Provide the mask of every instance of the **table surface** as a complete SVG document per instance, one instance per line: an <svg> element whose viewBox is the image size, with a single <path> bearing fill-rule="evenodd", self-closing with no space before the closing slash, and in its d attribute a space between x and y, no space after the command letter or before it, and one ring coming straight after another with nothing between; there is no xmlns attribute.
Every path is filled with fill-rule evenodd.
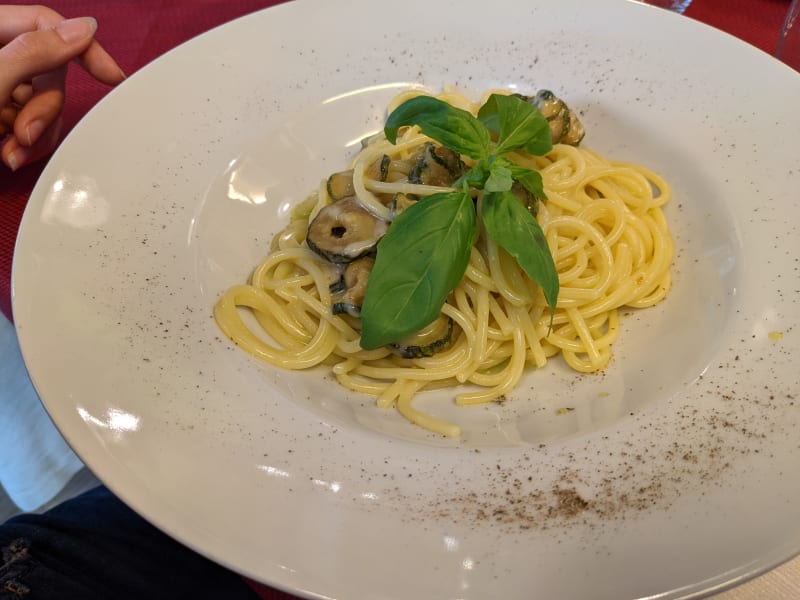
<svg viewBox="0 0 800 600"><path fill-rule="evenodd" d="M131 74L173 47L213 27L248 13L280 3L276 0L119 0L110 3L100 0L52 0L46 4L68 17L91 15L99 21L98 39L118 61L125 72ZM774 52L780 28L789 5L789 0L693 0L685 15L723 30L770 54ZM4 166L0 165L0 311L11 320L11 269L13 249L25 204L45 164L44 162L23 168L12 176ZM790 599L800 597L800 557L758 578L715 596L716 600ZM65 134L110 90L89 77L78 68L71 68L68 75L68 96L64 112ZM254 588L264 599L287 600L293 597L253 583ZM20 4L40 3L22 0Z"/></svg>

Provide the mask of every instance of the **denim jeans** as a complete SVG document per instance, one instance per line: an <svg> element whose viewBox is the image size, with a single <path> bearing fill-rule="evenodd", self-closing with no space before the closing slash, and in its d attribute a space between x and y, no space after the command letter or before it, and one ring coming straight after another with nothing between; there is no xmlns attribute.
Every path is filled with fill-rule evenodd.
<svg viewBox="0 0 800 600"><path fill-rule="evenodd" d="M0 600L94 600L140 600L217 598L227 600L257 600L258 596L240 576L186 548L141 518L101 485L40 515L28 514L17 516L0 525Z"/></svg>

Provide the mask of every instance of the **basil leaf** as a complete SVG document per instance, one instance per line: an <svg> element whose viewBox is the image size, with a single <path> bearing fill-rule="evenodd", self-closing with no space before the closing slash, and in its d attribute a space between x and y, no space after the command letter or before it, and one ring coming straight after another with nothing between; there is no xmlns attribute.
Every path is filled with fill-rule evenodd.
<svg viewBox="0 0 800 600"><path fill-rule="evenodd" d="M493 136L493 140L499 138L501 130L501 124L498 112L498 107L493 93L480 108L477 116L479 120Z"/></svg>
<svg viewBox="0 0 800 600"><path fill-rule="evenodd" d="M550 151L552 147L552 141L549 124L545 118L536 107L513 95L492 94L479 111L478 118L489 130L495 132L498 137L495 151L498 155L517 148L523 148L531 154L542 155Z"/></svg>
<svg viewBox="0 0 800 600"><path fill-rule="evenodd" d="M489 174L486 160L480 160L464 175L459 178L453 185L452 187L457 188L465 184L468 188L483 189L485 181L487 180Z"/></svg>
<svg viewBox="0 0 800 600"><path fill-rule="evenodd" d="M553 314L559 290L558 275L544 235L535 218L511 190L516 182L535 198L545 199L541 175L537 172L515 164L500 155L520 147L532 154L543 154L553 148L549 125L537 108L515 96L492 95L480 110L477 119L469 113L430 96L419 96L403 103L389 116L384 131L390 142L395 143L400 127L418 125L423 133L452 150L475 159L477 163L453 185L463 191L432 195L411 206L396 219L378 245L377 259L369 278L361 312L362 324L361 347L368 350L398 341L430 324L437 318L448 295L461 279L466 269L477 224L470 189L484 189L482 217L488 235L515 258L527 275L540 286Z"/></svg>
<svg viewBox="0 0 800 600"><path fill-rule="evenodd" d="M368 350L396 341L425 327L437 318L448 295L462 279L468 263L476 230L476 215L471 197L465 190L431 195L415 203L398 216L378 244L376 260L369 277L361 315L362 324L361 347Z"/></svg>
<svg viewBox="0 0 800 600"><path fill-rule="evenodd" d="M513 183L512 176L512 171L499 161L496 161L490 168L488 177L484 185L485 192L498 192L507 191L511 189Z"/></svg>
<svg viewBox="0 0 800 600"><path fill-rule="evenodd" d="M468 112L454 107L441 100L428 96L418 96L403 103L394 110L387 120L384 130L386 137L391 143L395 143L399 128L405 126L418 125L423 133L452 150L475 159L488 157L490 142L489 134L484 125Z"/></svg>
<svg viewBox="0 0 800 600"><path fill-rule="evenodd" d="M510 192L484 193L481 216L488 236L515 258L528 277L539 285L551 310L552 315L556 304L559 288L558 274L544 234L537 221L515 195Z"/></svg>
<svg viewBox="0 0 800 600"><path fill-rule="evenodd" d="M541 174L537 171L510 162L505 166L509 169L514 180L518 182L530 193L536 198L540 200L546 200L546 195L543 186L543 182Z"/></svg>

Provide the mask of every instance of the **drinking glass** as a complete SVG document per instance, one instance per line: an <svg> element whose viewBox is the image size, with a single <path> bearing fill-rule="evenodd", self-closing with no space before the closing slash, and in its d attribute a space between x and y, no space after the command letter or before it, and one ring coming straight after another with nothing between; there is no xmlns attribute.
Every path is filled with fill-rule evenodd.
<svg viewBox="0 0 800 600"><path fill-rule="evenodd" d="M668 9L681 14L686 10L691 3L691 0L645 0L645 3L650 5L657 6Z"/></svg>
<svg viewBox="0 0 800 600"><path fill-rule="evenodd" d="M796 70L800 72L800 0L793 0L787 12L778 42L775 56Z"/></svg>

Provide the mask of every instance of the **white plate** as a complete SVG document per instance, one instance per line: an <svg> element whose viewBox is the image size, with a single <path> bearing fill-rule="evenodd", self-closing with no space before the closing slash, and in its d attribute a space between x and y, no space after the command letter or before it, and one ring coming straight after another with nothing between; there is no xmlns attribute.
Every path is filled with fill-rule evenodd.
<svg viewBox="0 0 800 600"><path fill-rule="evenodd" d="M183 45L130 78L84 119L47 166L25 212L14 264L14 311L24 355L44 404L68 441L94 472L136 510L183 542L251 577L308 597L375 598L681 598L731 585L777 564L800 551L799 382L793 359L800 354L800 274L797 217L800 212L800 76L758 50L697 22L651 7L620 1L497 0L493 2L407 0L400 9L377 2L302 0L239 19ZM277 373L235 349L219 333L210 312L221 289L245 278L288 212L323 176L342 167L353 151L351 142L381 127L387 98L409 85L453 84L475 94L492 87L555 90L583 114L588 133L586 144L615 158L635 160L663 173L677 193L666 212L677 242L674 290L661 306L626 318L612 365L603 376L571 375L556 362L526 377L512 403L455 411L446 395L420 404L463 425L467 435L460 444L425 434L366 399L347 394L320 373Z"/></svg>

